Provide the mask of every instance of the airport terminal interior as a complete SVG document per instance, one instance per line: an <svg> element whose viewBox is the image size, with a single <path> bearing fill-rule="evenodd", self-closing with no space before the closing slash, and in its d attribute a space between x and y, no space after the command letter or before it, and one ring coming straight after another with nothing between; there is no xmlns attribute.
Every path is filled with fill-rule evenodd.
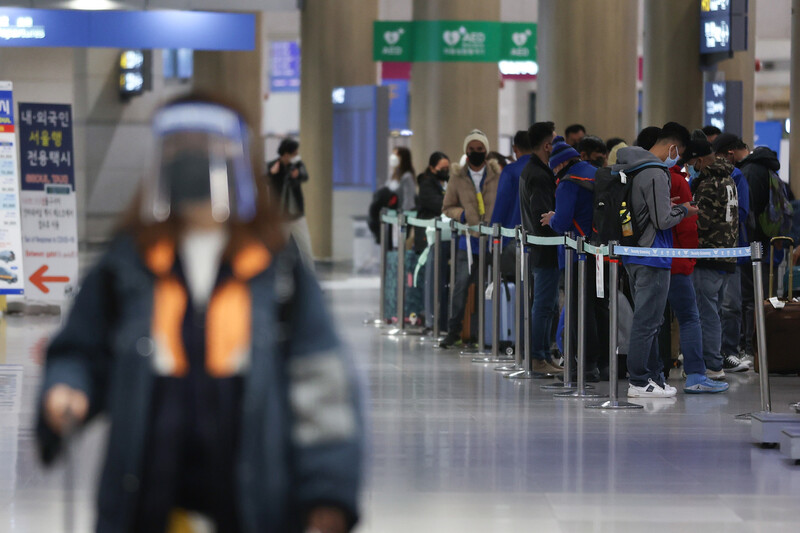
<svg viewBox="0 0 800 533"><path fill-rule="evenodd" d="M0 533L279 532L335 533L466 532L797 532L800 519L800 299L800 241L800 128L800 33L799 0L1 0L0 22ZM610 217L616 232L604 239L597 204L601 176L624 188L628 172L632 191ZM652 201L635 189L646 178L653 180ZM528 189L544 173L549 189ZM672 296L679 280L691 298Z"/></svg>

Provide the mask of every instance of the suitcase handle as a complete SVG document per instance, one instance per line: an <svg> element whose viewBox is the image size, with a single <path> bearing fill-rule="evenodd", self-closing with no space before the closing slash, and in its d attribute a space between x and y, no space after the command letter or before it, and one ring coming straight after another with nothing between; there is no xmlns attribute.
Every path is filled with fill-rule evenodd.
<svg viewBox="0 0 800 533"><path fill-rule="evenodd" d="M778 236L770 239L769 270L769 290L768 297L770 298L774 296L773 290L774 286L774 258L775 244L778 242L789 242L789 263L791 266L794 249L794 241L791 237L783 236ZM793 294L793 276L790 271L788 293L787 301L791 301Z"/></svg>

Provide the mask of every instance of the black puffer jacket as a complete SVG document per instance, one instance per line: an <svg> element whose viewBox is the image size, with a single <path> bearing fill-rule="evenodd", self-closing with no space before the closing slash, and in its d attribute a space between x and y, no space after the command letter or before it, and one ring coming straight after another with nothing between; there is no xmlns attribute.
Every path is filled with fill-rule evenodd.
<svg viewBox="0 0 800 533"><path fill-rule="evenodd" d="M522 172L519 187L522 225L529 232L536 236L549 237L555 237L559 236L550 226L541 224L541 216L545 213L555 210L556 177L546 163L541 161L537 155L533 154ZM543 246L533 245L531 249L531 265L535 268L558 268L556 246Z"/></svg>
<svg viewBox="0 0 800 533"><path fill-rule="evenodd" d="M780 168L780 163L776 153L767 147L758 147L746 158L737 165L747 180L750 192L750 213L747 223L748 229L753 241L761 242L766 248L770 239L763 231L757 221L768 205L770 196L770 171L778 172Z"/></svg>
<svg viewBox="0 0 800 533"><path fill-rule="evenodd" d="M421 219L432 219L437 218L441 215L445 189L442 182L433 174L427 169L424 173L420 174L417 179L419 189L418 196L418 212L417 217ZM420 254L427 246L427 240L425 230L420 228L415 228L415 250Z"/></svg>

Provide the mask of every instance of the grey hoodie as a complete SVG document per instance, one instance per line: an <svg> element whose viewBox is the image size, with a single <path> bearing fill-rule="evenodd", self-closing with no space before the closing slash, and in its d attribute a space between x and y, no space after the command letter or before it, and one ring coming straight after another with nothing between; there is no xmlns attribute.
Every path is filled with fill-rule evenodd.
<svg viewBox="0 0 800 533"><path fill-rule="evenodd" d="M643 247L653 247L658 230L668 230L677 225L688 213L685 207L672 205L670 193L671 187L671 179L668 169L664 168L646 168L635 175L632 187L632 207L636 223L641 232L639 245ZM617 164L612 166L612 171L626 171L648 162L664 164L661 160L650 152L640 147L627 147L619 150L617 156Z"/></svg>

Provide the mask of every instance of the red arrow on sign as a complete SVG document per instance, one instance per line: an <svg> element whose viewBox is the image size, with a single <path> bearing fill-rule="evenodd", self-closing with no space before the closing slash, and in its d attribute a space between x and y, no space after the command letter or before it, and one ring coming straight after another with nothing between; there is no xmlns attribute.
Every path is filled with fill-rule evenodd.
<svg viewBox="0 0 800 533"><path fill-rule="evenodd" d="M71 279L66 276L43 276L49 269L48 265L44 265L32 274L29 279L42 293L48 294L51 290L44 283L68 283Z"/></svg>

